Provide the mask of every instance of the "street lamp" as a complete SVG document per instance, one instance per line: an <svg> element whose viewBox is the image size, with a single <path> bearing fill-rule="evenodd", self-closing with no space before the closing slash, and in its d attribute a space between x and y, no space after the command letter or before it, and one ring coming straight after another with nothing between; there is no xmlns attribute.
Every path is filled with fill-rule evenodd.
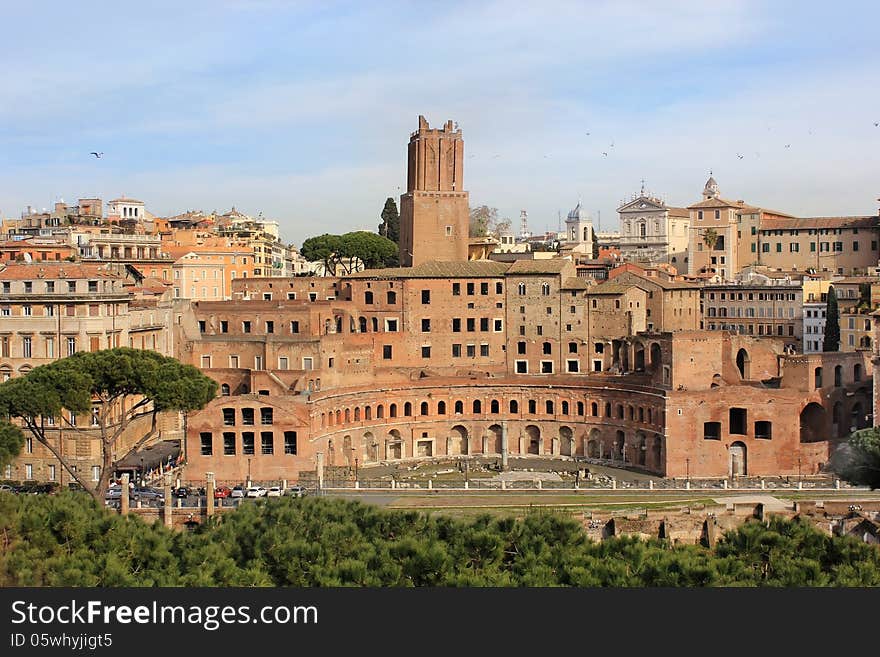
<svg viewBox="0 0 880 657"><path fill-rule="evenodd" d="M356 456L354 460L355 466L355 479L357 482L358 478L358 469L359 461L357 457Z"/></svg>

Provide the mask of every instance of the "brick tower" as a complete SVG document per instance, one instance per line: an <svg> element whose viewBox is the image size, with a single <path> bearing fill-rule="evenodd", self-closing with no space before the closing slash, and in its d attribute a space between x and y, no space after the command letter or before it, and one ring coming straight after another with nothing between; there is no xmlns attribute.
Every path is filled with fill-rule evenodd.
<svg viewBox="0 0 880 657"><path fill-rule="evenodd" d="M431 260L448 261L466 261L468 257L469 195L463 188L463 156L464 145L460 129L454 129L451 119L440 129L430 129L424 116L419 116L419 129L411 135L408 147L408 169L407 192L400 198L400 261L403 266L415 266Z"/></svg>

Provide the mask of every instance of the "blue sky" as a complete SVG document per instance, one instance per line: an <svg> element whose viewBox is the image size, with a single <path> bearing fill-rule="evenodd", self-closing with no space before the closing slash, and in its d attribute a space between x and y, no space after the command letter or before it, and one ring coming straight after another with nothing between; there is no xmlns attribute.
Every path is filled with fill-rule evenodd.
<svg viewBox="0 0 880 657"><path fill-rule="evenodd" d="M466 149L465 182L472 205L488 204L515 221L526 208L533 231L552 229L580 198L605 230L616 227L616 207L646 180L647 188L676 206L696 202L711 169L725 196L804 216L877 213L880 190L880 66L876 37L880 9L875 2L359 2L50 2L1 2L3 18L0 75L0 214L14 218L28 204L42 209L60 198L132 196L143 200L154 214L169 215L196 208L224 210L232 206L279 220L284 240L298 244L313 234L375 228L386 196L398 196L406 180L406 143L421 113L435 126L451 118L462 127Z"/></svg>

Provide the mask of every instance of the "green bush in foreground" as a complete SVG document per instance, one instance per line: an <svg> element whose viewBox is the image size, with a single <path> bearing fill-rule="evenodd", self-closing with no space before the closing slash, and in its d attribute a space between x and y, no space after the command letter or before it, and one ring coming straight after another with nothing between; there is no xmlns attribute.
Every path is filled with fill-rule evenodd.
<svg viewBox="0 0 880 657"><path fill-rule="evenodd" d="M575 521L550 512L535 512L521 520L483 516L467 521L415 512L391 511L355 502L315 498L270 500L247 505L193 532L169 531L159 524L147 524L134 515L124 517L101 508L88 496L67 492L54 496L0 495L0 586L583 586L668 587L727 586L880 586L880 550L851 538L827 537L805 523L793 521L750 522L726 534L715 550L627 538L592 543Z"/></svg>

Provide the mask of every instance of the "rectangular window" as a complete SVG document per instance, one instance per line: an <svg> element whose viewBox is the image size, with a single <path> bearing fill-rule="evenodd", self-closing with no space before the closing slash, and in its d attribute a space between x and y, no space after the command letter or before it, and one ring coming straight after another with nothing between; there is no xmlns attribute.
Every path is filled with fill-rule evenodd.
<svg viewBox="0 0 880 657"><path fill-rule="evenodd" d="M242 420L242 425L254 425L255 421L255 414L253 408L241 408Z"/></svg>
<svg viewBox="0 0 880 657"><path fill-rule="evenodd" d="M392 345L383 345L383 359L388 360L392 359Z"/></svg>
<svg viewBox="0 0 880 657"><path fill-rule="evenodd" d="M470 332L474 332L476 328L476 323L475 318L468 318L466 319L466 323L467 331Z"/></svg>
<svg viewBox="0 0 880 657"><path fill-rule="evenodd" d="M489 286L488 282L482 282L480 285L480 294L483 295L488 295L489 293Z"/></svg>
<svg viewBox="0 0 880 657"><path fill-rule="evenodd" d="M253 432L242 432L242 451L243 455L255 455L255 436Z"/></svg>
<svg viewBox="0 0 880 657"><path fill-rule="evenodd" d="M452 294L455 296L459 296L461 287L460 288L460 283L452 283Z"/></svg>
<svg viewBox="0 0 880 657"><path fill-rule="evenodd" d="M291 321L290 326L290 330L291 334L298 334L299 332L299 322L297 321Z"/></svg>
<svg viewBox="0 0 880 657"><path fill-rule="evenodd" d="M262 356L255 356L254 359L254 369L257 370L262 370L263 368L263 360Z"/></svg>
<svg viewBox="0 0 880 657"><path fill-rule="evenodd" d="M757 421L755 424L755 439L761 439L768 440L772 439L772 423L769 421Z"/></svg>
<svg viewBox="0 0 880 657"><path fill-rule="evenodd" d="M721 440L721 422L704 422L704 440Z"/></svg>
<svg viewBox="0 0 880 657"><path fill-rule="evenodd" d="M24 337L22 345L23 349L23 358L32 358L32 337Z"/></svg>
<svg viewBox="0 0 880 657"><path fill-rule="evenodd" d="M579 360L567 360L566 362L567 368L567 372L575 373L579 372Z"/></svg>
<svg viewBox="0 0 880 657"><path fill-rule="evenodd" d="M261 432L261 455L274 455L274 436L273 432Z"/></svg>
<svg viewBox="0 0 880 657"><path fill-rule="evenodd" d="M460 344L452 344L452 357L456 358L461 357L461 349L462 345Z"/></svg>
<svg viewBox="0 0 880 657"><path fill-rule="evenodd" d="M515 363L515 369L516 373L521 374L528 373L528 361L524 360L516 360Z"/></svg>
<svg viewBox="0 0 880 657"><path fill-rule="evenodd" d="M430 304L430 290L421 290L421 303L424 304Z"/></svg>
<svg viewBox="0 0 880 657"><path fill-rule="evenodd" d="M72 355L76 353L76 337L67 337L67 354L68 356Z"/></svg>
<svg viewBox="0 0 880 657"><path fill-rule="evenodd" d="M537 335L542 336L543 334L543 327L540 325L539 324L536 328Z"/></svg>
<svg viewBox="0 0 880 657"><path fill-rule="evenodd" d="M279 357L278 362L278 369L281 370L285 370L289 369L289 362L288 357Z"/></svg>
<svg viewBox="0 0 880 657"><path fill-rule="evenodd" d="M422 358L427 359L431 357L431 347L429 346L422 346L421 348L421 352Z"/></svg>
<svg viewBox="0 0 880 657"><path fill-rule="evenodd" d="M475 285L473 282L469 282L466 284L467 288L467 295L471 296L475 294Z"/></svg>
<svg viewBox="0 0 880 657"><path fill-rule="evenodd" d="M297 435L295 431L284 431L284 453L290 455L297 455Z"/></svg>
<svg viewBox="0 0 880 657"><path fill-rule="evenodd" d="M483 342L480 346L480 356L483 357L488 357L489 355L489 345Z"/></svg>
<svg viewBox="0 0 880 657"><path fill-rule="evenodd" d="M55 356L54 341L54 337L46 337L46 358L54 358Z"/></svg>
<svg viewBox="0 0 880 657"><path fill-rule="evenodd" d="M213 456L213 451L212 432L201 432L200 437L201 448L200 452L202 456Z"/></svg>
<svg viewBox="0 0 880 657"><path fill-rule="evenodd" d="M453 318L452 321L452 331L455 332L461 332L461 319L459 318Z"/></svg>
<svg viewBox="0 0 880 657"><path fill-rule="evenodd" d="M302 369L308 371L313 369L313 357L302 357Z"/></svg>
<svg viewBox="0 0 880 657"><path fill-rule="evenodd" d="M747 433L747 409L741 408L730 408L729 413L729 430L731 434L744 435Z"/></svg>
<svg viewBox="0 0 880 657"><path fill-rule="evenodd" d="M853 249L851 249L855 252L858 252L859 250L859 243L858 241L854 241L853 244Z"/></svg>
<svg viewBox="0 0 880 657"><path fill-rule="evenodd" d="M242 324L242 332L245 333L250 333L251 331L251 321L243 321Z"/></svg>
<svg viewBox="0 0 880 657"><path fill-rule="evenodd" d="M385 332L397 332L398 328L398 321L396 318L392 319L387 317L385 320Z"/></svg>
<svg viewBox="0 0 880 657"><path fill-rule="evenodd" d="M553 374L553 361L541 361L541 373L546 374Z"/></svg>
<svg viewBox="0 0 880 657"><path fill-rule="evenodd" d="M494 319L493 322L493 332L502 332L503 330L503 320L501 319Z"/></svg>
<svg viewBox="0 0 880 657"><path fill-rule="evenodd" d="M237 355L230 355L229 358L229 368L234 369L238 369L239 367L239 356Z"/></svg>
<svg viewBox="0 0 880 657"><path fill-rule="evenodd" d="M466 347L466 351L467 357L472 358L476 357L476 349L474 344L468 344Z"/></svg>
<svg viewBox="0 0 880 657"><path fill-rule="evenodd" d="M92 481L99 481L101 469L100 466L92 466ZM28 479L32 478L32 466L27 465L28 473L27 475Z"/></svg>
<svg viewBox="0 0 880 657"><path fill-rule="evenodd" d="M261 419L261 424L266 425L273 425L273 408L264 407L260 409Z"/></svg>
<svg viewBox="0 0 880 657"><path fill-rule="evenodd" d="M480 330L481 332L488 331L489 329L489 319L487 318L480 318Z"/></svg>
<svg viewBox="0 0 880 657"><path fill-rule="evenodd" d="M769 243L766 243L766 242L761 245L762 249L761 248L762 253L769 253L770 251L770 247Z"/></svg>
<svg viewBox="0 0 880 657"><path fill-rule="evenodd" d="M266 334L270 334L274 333L274 321L266 321Z"/></svg>
<svg viewBox="0 0 880 657"><path fill-rule="evenodd" d="M221 333L228 333L228 321L224 320L220 320L220 325Z"/></svg>

